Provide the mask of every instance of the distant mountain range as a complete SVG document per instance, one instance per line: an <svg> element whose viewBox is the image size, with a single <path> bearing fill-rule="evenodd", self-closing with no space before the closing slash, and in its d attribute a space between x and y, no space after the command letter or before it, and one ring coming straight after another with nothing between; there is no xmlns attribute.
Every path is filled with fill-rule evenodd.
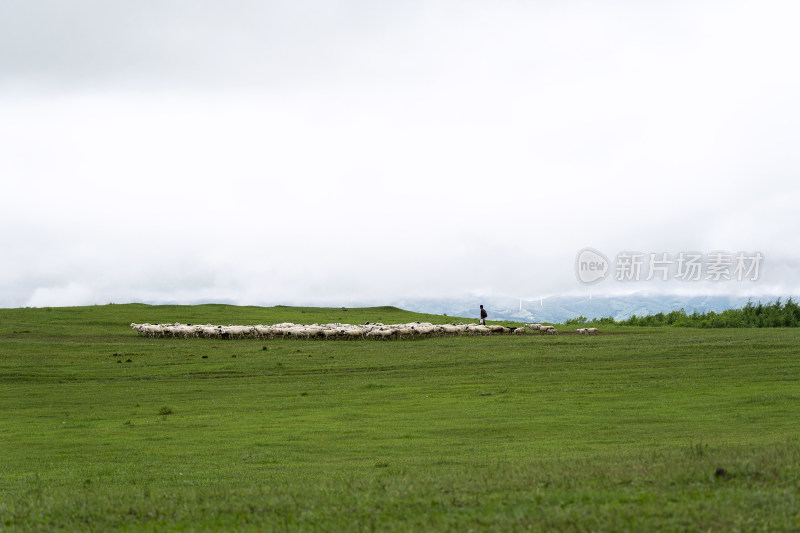
<svg viewBox="0 0 800 533"><path fill-rule="evenodd" d="M489 320L509 320L521 322L541 322L562 323L569 319L581 316L591 319L611 316L616 320L624 320L633 315L641 316L684 309L686 313L714 311L720 312L726 309L741 308L749 301L766 303L775 301L776 297L707 296L694 296L643 294L636 293L627 295L582 297L559 296L544 298L537 300L526 300L498 297L459 299L440 299L398 301L391 304L409 310L477 320L479 307L482 303L489 313Z"/></svg>

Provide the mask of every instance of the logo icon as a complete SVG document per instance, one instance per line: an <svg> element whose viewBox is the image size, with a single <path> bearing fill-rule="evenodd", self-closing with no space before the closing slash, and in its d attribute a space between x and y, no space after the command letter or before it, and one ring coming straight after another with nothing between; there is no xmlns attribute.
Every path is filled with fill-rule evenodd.
<svg viewBox="0 0 800 533"><path fill-rule="evenodd" d="M578 254L576 260L576 274L578 278L582 283L589 284L597 282L606 278L609 268L609 262L606 256L596 249L590 248L584 248Z"/></svg>

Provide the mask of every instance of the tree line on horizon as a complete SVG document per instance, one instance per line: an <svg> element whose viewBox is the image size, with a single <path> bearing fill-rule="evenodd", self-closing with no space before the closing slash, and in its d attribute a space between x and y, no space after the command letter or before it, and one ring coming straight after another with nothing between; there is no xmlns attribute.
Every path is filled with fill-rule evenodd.
<svg viewBox="0 0 800 533"><path fill-rule="evenodd" d="M784 304L779 297L776 301L767 304L748 302L744 307L736 309L728 309L720 312L710 311L700 313L696 310L690 314L683 309L666 313L660 312L652 315L638 316L634 315L624 320L616 320L611 316L590 320L583 316L567 320L566 325L581 325L590 323L607 325L640 326L655 327L664 326L708 328L789 327L800 327L800 305L790 297Z"/></svg>

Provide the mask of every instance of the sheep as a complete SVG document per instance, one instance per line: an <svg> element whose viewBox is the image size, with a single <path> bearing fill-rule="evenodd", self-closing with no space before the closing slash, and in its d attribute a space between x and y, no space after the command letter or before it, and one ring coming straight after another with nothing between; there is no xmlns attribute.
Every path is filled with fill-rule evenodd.
<svg viewBox="0 0 800 533"><path fill-rule="evenodd" d="M338 337L339 335L339 331L335 329L329 328L324 328L326 329L322 329L321 334L323 338L327 339L334 338L334 339Z"/></svg>
<svg viewBox="0 0 800 533"><path fill-rule="evenodd" d="M173 336L181 336L185 338L192 338L197 336L197 330L194 326L177 324L169 329Z"/></svg>
<svg viewBox="0 0 800 533"><path fill-rule="evenodd" d="M577 335L578 334L587 334L587 328L580 328L576 330Z"/></svg>
<svg viewBox="0 0 800 533"><path fill-rule="evenodd" d="M160 325L156 325L144 324L142 327L142 332L146 335L150 337L159 337L164 336L164 328Z"/></svg>
<svg viewBox="0 0 800 533"><path fill-rule="evenodd" d="M145 323L143 324L136 324L137 335L142 335L150 337L159 337L164 336L164 327L159 324L153 325L149 323Z"/></svg>
<svg viewBox="0 0 800 533"><path fill-rule="evenodd" d="M432 324L429 325L419 324L412 327L419 335L424 336L428 336L428 337L432 336L434 332L434 328Z"/></svg>
<svg viewBox="0 0 800 533"><path fill-rule="evenodd" d="M586 334L589 335L595 335L598 333L598 329L593 327L591 328L586 328Z"/></svg>
<svg viewBox="0 0 800 533"><path fill-rule="evenodd" d="M257 337L262 338L273 338L274 334L274 328L266 326L260 324L253 327L255 333Z"/></svg>
<svg viewBox="0 0 800 533"><path fill-rule="evenodd" d="M284 338L291 337L292 333L292 326L283 326L277 325L273 327L273 337L282 337Z"/></svg>
<svg viewBox="0 0 800 533"><path fill-rule="evenodd" d="M471 324L467 328L468 332L473 335L486 335L491 333L491 330L487 326Z"/></svg>
<svg viewBox="0 0 800 533"><path fill-rule="evenodd" d="M414 334L414 329L407 325L403 325L397 329L398 339L408 338L413 338Z"/></svg>
<svg viewBox="0 0 800 533"><path fill-rule="evenodd" d="M443 325L442 327L442 331L445 335L449 334L454 336L459 335L462 333L460 329L456 326L452 325Z"/></svg>
<svg viewBox="0 0 800 533"><path fill-rule="evenodd" d="M293 326L295 327L286 328L285 336L288 336L296 339L301 338L310 339L308 338L316 337L317 333L317 329L306 326Z"/></svg>
<svg viewBox="0 0 800 533"><path fill-rule="evenodd" d="M371 330L365 333L365 337L375 338L385 340L397 335L397 329L389 327L380 327Z"/></svg>
<svg viewBox="0 0 800 533"><path fill-rule="evenodd" d="M350 328L345 330L345 334L346 338L356 340L354 339L364 338L365 333L362 329Z"/></svg>
<svg viewBox="0 0 800 533"><path fill-rule="evenodd" d="M398 334L398 332L397 328L389 327L380 330L380 334L383 339L388 339L392 337L393 337L397 338Z"/></svg>
<svg viewBox="0 0 800 533"><path fill-rule="evenodd" d="M559 334L553 326L537 324L526 324L522 327L510 328L500 325L484 325L456 323L434 325L429 322L417 322L387 325L380 323L369 323L362 325L354 325L337 323L305 325L286 322L269 326L259 324L254 326L236 325L223 326L210 324L202 325L182 324L177 322L173 324L146 324L131 323L130 327L140 335L151 337L162 337L167 336L189 338L195 337L233 339L244 339L248 338L273 339L277 337L299 339L345 339L356 340L365 338L386 340L391 339L412 339L417 336L427 336L440 335L445 336L503 334L525 334L528 330L537 331L541 334ZM582 328L576 332L584 334L597 334L597 328Z"/></svg>
<svg viewBox="0 0 800 533"><path fill-rule="evenodd" d="M313 325L308 327L308 337L309 339L316 338L322 335L323 329L322 327L315 325Z"/></svg>
<svg viewBox="0 0 800 533"><path fill-rule="evenodd" d="M251 327L247 326L235 326L231 325L223 329L223 336L227 336L229 338L243 339L249 336L251 332Z"/></svg>
<svg viewBox="0 0 800 533"><path fill-rule="evenodd" d="M222 327L217 326L206 325L208 326L200 326L200 336L207 338L218 338L222 337Z"/></svg>

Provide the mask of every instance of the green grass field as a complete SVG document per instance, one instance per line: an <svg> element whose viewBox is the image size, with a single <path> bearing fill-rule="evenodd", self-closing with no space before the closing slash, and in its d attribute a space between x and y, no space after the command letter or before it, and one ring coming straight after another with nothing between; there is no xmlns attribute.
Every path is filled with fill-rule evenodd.
<svg viewBox="0 0 800 533"><path fill-rule="evenodd" d="M597 335L459 337L387 341L153 339L140 337L128 327L132 321L231 324L451 320L389 308L339 309L272 307L107 305L91 308L0 309L0 530L223 530L540 531L797 531L800 525L800 329L607 328Z"/></svg>

